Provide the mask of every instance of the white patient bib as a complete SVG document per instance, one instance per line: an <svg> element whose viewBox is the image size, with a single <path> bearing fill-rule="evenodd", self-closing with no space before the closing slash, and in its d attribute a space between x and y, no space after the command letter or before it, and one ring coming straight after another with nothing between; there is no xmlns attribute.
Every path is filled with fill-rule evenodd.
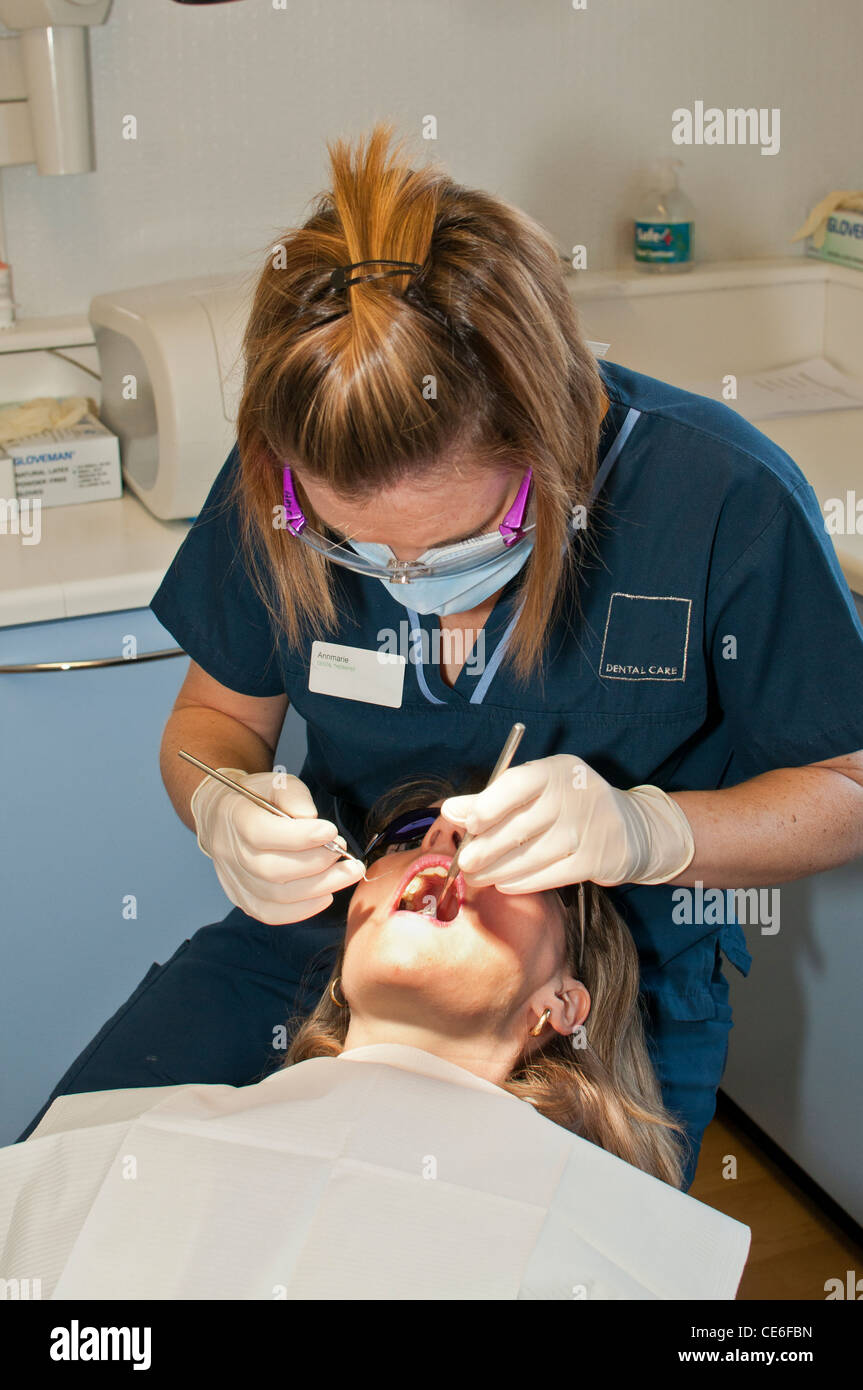
<svg viewBox="0 0 863 1390"><path fill-rule="evenodd" d="M192 1085L60 1097L28 1141L0 1151L0 1277L42 1278L42 1297L132 1299L732 1299L749 1251L750 1229L571 1134L490 1082L417 1048L383 1043L297 1064L248 1087Z"/></svg>

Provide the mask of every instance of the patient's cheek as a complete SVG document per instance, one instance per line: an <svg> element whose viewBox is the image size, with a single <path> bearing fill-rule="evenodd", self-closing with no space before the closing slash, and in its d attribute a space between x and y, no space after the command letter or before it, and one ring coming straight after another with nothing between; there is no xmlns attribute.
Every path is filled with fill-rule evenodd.
<svg viewBox="0 0 863 1390"><path fill-rule="evenodd" d="M500 893L492 885L475 893L473 908L481 924L502 939L518 946L522 954L528 954L531 950L542 949L550 939L557 945L563 941L563 917L547 893L514 895Z"/></svg>
<svg viewBox="0 0 863 1390"><path fill-rule="evenodd" d="M472 905L482 920L503 927L519 923L527 924L535 919L532 896L515 896L499 893L492 884L484 888L475 890L471 896Z"/></svg>
<svg viewBox="0 0 863 1390"><path fill-rule="evenodd" d="M368 872L368 881L360 881L354 891L349 904L347 914L348 926L357 924L364 918L386 906L397 885L397 874L392 871L398 867L398 861L393 865L394 856L388 856L373 863Z"/></svg>

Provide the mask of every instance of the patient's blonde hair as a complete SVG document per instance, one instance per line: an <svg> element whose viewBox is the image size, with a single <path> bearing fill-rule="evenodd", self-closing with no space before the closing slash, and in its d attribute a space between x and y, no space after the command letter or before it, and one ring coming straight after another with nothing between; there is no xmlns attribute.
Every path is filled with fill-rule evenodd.
<svg viewBox="0 0 863 1390"><path fill-rule="evenodd" d="M639 960L631 934L604 890L586 883L585 939L581 966L577 888L557 890L564 912L566 951L565 968L588 989L592 1005L584 1028L588 1045L575 1051L569 1037L553 1032L543 1047L522 1053L501 1089L532 1103L543 1116L678 1189L682 1185L685 1132L666 1109L647 1051L639 987ZM285 1066L316 1057L339 1055L343 1051L350 1018L350 1006L338 1007L330 998L329 987L340 975L346 946L343 940L330 980L315 1010L299 1024L286 1055ZM454 792L442 779L425 779L401 786L376 803L366 825L371 835L402 811L433 804Z"/></svg>

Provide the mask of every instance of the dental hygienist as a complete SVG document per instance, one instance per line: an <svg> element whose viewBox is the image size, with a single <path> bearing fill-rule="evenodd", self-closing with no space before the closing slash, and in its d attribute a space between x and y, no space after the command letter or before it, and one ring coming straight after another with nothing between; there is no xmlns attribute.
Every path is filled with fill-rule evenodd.
<svg viewBox="0 0 863 1390"><path fill-rule="evenodd" d="M343 890L358 881L361 865L321 847L336 831L361 853L364 814L384 790L420 769L461 784L490 770L514 721L527 725L517 763L484 792L444 803L447 820L477 834L460 863L467 881L520 895L588 879L610 888L638 948L652 1053L666 1106L684 1120L695 1160L725 1063L731 1018L722 954L745 975L751 962L740 926L687 912L679 889L770 885L837 866L863 850L863 635L811 488L785 452L726 406L596 358L583 340L555 248L540 226L514 207L388 153L386 127L356 152L333 148L333 192L274 248L258 283L244 341L246 370L234 447L151 605L192 659L163 740L162 775L180 818L193 829L236 909L219 925L205 927L147 979L72 1068L55 1093L193 1081L245 1084L279 1061L271 1042L318 950L344 933ZM308 755L299 780L272 777L275 750L289 703L308 721ZM299 818L278 820L177 757L180 747L248 782Z"/></svg>

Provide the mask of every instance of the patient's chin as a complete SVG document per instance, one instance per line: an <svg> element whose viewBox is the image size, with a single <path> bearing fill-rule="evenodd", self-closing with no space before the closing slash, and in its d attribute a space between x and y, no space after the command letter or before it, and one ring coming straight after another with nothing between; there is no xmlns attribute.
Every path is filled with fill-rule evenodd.
<svg viewBox="0 0 863 1390"><path fill-rule="evenodd" d="M343 975L342 984L354 1015L411 1025L447 1036L462 1035L487 1027L490 1019L500 1021L500 988L489 989L480 981L466 982L423 963L414 967L405 962L375 962L374 971L370 973L365 962L356 975Z"/></svg>
<svg viewBox="0 0 863 1390"><path fill-rule="evenodd" d="M470 1013L500 1007L523 974L509 952L489 948L488 940L469 926L437 926L420 915L401 912L370 920L364 928L354 932L343 962L344 988L349 989L351 978L363 995L367 991L391 990L415 997L423 995L434 1007L459 1012L464 1006Z"/></svg>

